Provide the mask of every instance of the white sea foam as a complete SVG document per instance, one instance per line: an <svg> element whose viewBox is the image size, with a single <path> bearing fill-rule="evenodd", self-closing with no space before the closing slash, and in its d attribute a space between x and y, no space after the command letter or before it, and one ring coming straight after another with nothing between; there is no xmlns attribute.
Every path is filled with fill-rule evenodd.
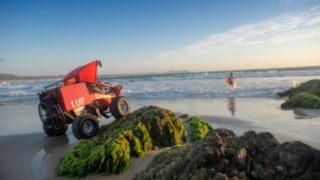
<svg viewBox="0 0 320 180"><path fill-rule="evenodd" d="M294 80L292 80L290 86L291 87L296 87L300 85L301 83L301 82Z"/></svg>

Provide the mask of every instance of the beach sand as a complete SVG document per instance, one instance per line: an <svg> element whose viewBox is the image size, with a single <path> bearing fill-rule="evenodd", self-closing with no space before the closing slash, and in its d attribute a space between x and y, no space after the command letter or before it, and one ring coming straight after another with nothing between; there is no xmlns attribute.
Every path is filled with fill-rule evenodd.
<svg viewBox="0 0 320 180"><path fill-rule="evenodd" d="M258 132L267 131L271 132L281 142L298 140L310 145L320 150L319 138L320 122L320 110L311 110L297 109L284 111L280 109L281 99L245 98L226 97L218 99L187 99L165 100L130 100L133 110L146 105L154 105L170 109L178 114L200 115L204 118L215 128L225 128L233 130L238 135L242 135L245 131L254 130ZM0 179L6 180L17 179L69 179L65 177L55 177L54 170L59 161L77 141L73 136L70 127L65 136L55 137L48 137L42 132L41 125L37 112L37 105L33 104L24 104L20 105L0 106L0 160L1 164L0 173ZM152 160L152 159L159 151L151 151L143 158L138 159L134 158L130 167L126 172L120 175L107 176L107 179L129 179L146 167ZM89 175L84 179L105 179L106 176ZM109 123L113 119L103 119L101 124Z"/></svg>
<svg viewBox="0 0 320 180"><path fill-rule="evenodd" d="M35 179L39 180L48 179L69 179L66 177L58 177L54 175L54 170L60 160L73 146L76 141L71 133L69 131L65 136L53 137L48 137L41 133L36 133L21 135L13 135L0 137L0 145L1 143L0 152L1 153L0 160L2 165L0 169L0 179L4 180L21 179ZM132 178L137 173L146 168L147 166L157 154L162 151L151 151L142 158L133 158L131 165L127 171L122 174L107 176L91 175L83 178L92 180L97 179L123 180Z"/></svg>

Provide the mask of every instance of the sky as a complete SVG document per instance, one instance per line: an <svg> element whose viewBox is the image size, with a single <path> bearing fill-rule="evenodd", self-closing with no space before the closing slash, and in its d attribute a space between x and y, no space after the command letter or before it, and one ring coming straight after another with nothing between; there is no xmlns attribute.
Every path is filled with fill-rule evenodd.
<svg viewBox="0 0 320 180"><path fill-rule="evenodd" d="M63 75L75 68L96 59L101 60L103 67L99 70L99 74L129 74L188 70L192 72L290 67L309 66L320 66L320 0L225 0L221 1L209 0L105 0L44 0L40 1L30 0L0 0L0 73L8 73L23 76L56 75Z"/></svg>

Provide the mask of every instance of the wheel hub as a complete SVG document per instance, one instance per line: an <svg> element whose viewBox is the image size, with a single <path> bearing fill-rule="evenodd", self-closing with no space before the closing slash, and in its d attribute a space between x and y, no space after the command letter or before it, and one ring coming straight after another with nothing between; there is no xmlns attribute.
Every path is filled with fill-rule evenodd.
<svg viewBox="0 0 320 180"><path fill-rule="evenodd" d="M127 103L123 102L120 103L121 111L123 112L127 112L128 111L128 107Z"/></svg>
<svg viewBox="0 0 320 180"><path fill-rule="evenodd" d="M94 126L93 122L89 121L85 121L83 127L83 131L84 133L89 135L92 134L94 127Z"/></svg>

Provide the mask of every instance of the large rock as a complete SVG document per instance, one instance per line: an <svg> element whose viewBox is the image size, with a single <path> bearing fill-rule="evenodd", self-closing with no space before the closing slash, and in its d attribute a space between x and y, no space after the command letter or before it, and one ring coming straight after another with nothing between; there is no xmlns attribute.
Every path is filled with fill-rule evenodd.
<svg viewBox="0 0 320 180"><path fill-rule="evenodd" d="M285 97L287 96L292 97L294 94L302 92L308 92L315 95L320 96L320 80L314 79L300 84L299 86L295 87L283 92L277 93L280 97Z"/></svg>
<svg viewBox="0 0 320 180"><path fill-rule="evenodd" d="M205 139L194 144L181 147L176 147L163 152L158 155L147 169L136 175L134 179L213 179L320 179L320 151L314 149L307 145L300 142L288 142L281 144L269 133L261 133L257 134L253 131L248 131L242 136L237 137L232 131L224 129L216 129L209 132Z"/></svg>
<svg viewBox="0 0 320 180"><path fill-rule="evenodd" d="M289 90L282 92L278 93L279 96L282 97L288 96L290 98L285 102L281 105L282 110L283 109L288 109L298 107L313 109L320 108L320 80L318 80L314 79L301 84L300 86L294 88L290 88Z"/></svg>
<svg viewBox="0 0 320 180"><path fill-rule="evenodd" d="M62 158L56 170L57 175L61 176L78 177L82 177L88 174L102 174L107 175L120 173L126 170L130 164L131 156L140 157L144 156L147 151L159 147L165 147L185 144L187 133L182 122L178 119L174 113L169 110L151 106L140 109L119 120L116 120L109 124L101 127L97 136L87 140L80 140L66 156Z"/></svg>

